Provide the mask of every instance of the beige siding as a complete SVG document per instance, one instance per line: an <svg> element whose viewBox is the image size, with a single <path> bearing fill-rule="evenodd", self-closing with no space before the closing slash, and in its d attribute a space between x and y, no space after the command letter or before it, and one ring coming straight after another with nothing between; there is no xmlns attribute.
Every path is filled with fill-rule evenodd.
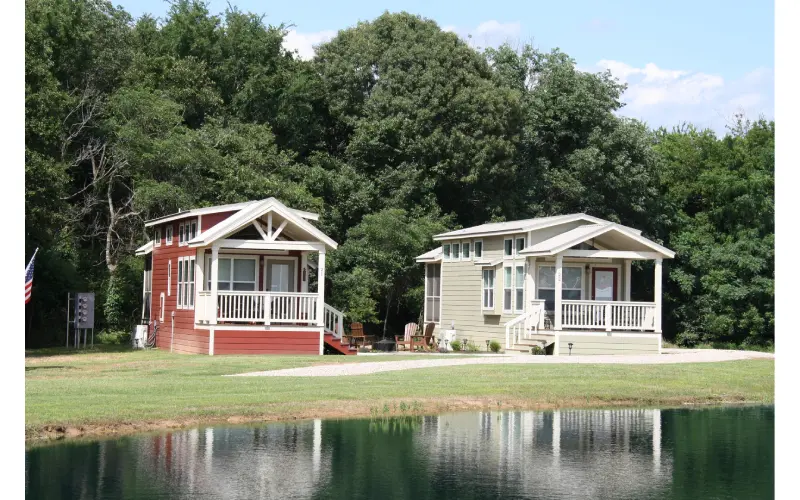
<svg viewBox="0 0 800 500"><path fill-rule="evenodd" d="M475 265L473 260L456 261L446 261L442 262L442 312L440 326L436 329L449 329L452 321L457 332L457 338L466 337L480 346L485 351L485 340L498 340L503 346L505 341L505 323L517 317L519 313L506 314L502 312L503 286L503 263L499 264L493 268L495 272L495 307L493 312L482 311L482 273L483 267ZM483 244L483 261L492 261L503 257L503 240L511 236L482 237ZM512 237L523 237L525 233L521 233ZM524 262L523 258L518 258L516 262Z"/></svg>
<svg viewBox="0 0 800 500"><path fill-rule="evenodd" d="M598 335L561 334L559 338L559 355L570 355L569 342L573 342L572 355L604 355L627 354L658 354L659 334L653 334L634 336Z"/></svg>
<svg viewBox="0 0 800 500"><path fill-rule="evenodd" d="M530 240L527 245L533 245L541 242L581 226L592 224L592 222L581 220L532 231L530 234Z"/></svg>

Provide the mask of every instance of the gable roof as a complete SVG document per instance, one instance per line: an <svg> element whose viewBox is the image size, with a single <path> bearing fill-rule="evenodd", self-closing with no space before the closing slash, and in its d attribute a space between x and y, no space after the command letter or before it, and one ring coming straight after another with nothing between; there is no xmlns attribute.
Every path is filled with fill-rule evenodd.
<svg viewBox="0 0 800 500"><path fill-rule="evenodd" d="M268 212L276 213L293 224L333 249L337 248L337 243L302 217L302 212L296 211L289 208L275 198L271 197L266 199L249 203L243 207L236 213L190 240L188 243L190 247L206 246L217 240L225 238L248 225Z"/></svg>
<svg viewBox="0 0 800 500"><path fill-rule="evenodd" d="M430 251L416 257L416 262L420 263L423 262L436 262L442 260L443 255L442 246L435 248Z"/></svg>
<svg viewBox="0 0 800 500"><path fill-rule="evenodd" d="M669 258L673 258L676 253L632 231L627 227L611 222L603 224L595 224L578 227L552 237L548 239L525 248L519 253L523 255L539 256L546 255L554 255L562 251L611 231L637 242Z"/></svg>
<svg viewBox="0 0 800 500"><path fill-rule="evenodd" d="M185 218L215 213L235 211L240 211L244 209L260 203L265 200L256 200L252 201L193 209L172 214L149 220L145 222L145 227L148 227L163 223ZM315 221L319 219L319 215L315 213L285 207L290 211L299 217L309 220Z"/></svg>
<svg viewBox="0 0 800 500"><path fill-rule="evenodd" d="M606 224L612 222L582 213L571 214L502 222L488 223L439 234L432 237L436 241L451 240L466 237L497 236L537 230L558 225L581 220L594 224ZM641 230L619 225L636 234L641 234Z"/></svg>
<svg viewBox="0 0 800 500"><path fill-rule="evenodd" d="M147 243L141 246L135 250L135 255L138 256L146 255L152 252L154 247L154 243L152 240Z"/></svg>

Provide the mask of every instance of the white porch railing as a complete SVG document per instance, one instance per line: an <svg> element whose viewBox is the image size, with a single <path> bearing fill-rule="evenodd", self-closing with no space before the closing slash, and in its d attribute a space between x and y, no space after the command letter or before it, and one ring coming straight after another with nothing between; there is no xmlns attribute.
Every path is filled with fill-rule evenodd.
<svg viewBox="0 0 800 500"><path fill-rule="evenodd" d="M331 332L336 339L341 339L344 331L343 326L343 320L344 314L331 306L327 304L324 304L323 314L324 324L324 330Z"/></svg>
<svg viewBox="0 0 800 500"><path fill-rule="evenodd" d="M562 300L562 315L561 320L562 328L603 329L607 331L621 330L655 331L655 324L656 304L647 302L594 301L582 300Z"/></svg>
<svg viewBox="0 0 800 500"><path fill-rule="evenodd" d="M218 291L216 309L212 304L210 291L199 291L196 305L198 322L210 322L216 312L218 322L261 323L268 325L275 323L290 323L313 324L317 323L316 309L318 297L316 293L276 292L226 291Z"/></svg>
<svg viewBox="0 0 800 500"><path fill-rule="evenodd" d="M510 349L512 345L519 343L520 340L530 338L531 332L544 326L545 301L536 299L531 301L531 305L528 311L505 324L506 330L506 349Z"/></svg>

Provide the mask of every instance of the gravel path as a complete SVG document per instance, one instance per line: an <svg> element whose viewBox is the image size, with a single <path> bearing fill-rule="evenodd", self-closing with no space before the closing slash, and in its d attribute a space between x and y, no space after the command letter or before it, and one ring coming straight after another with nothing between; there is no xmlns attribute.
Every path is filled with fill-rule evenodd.
<svg viewBox="0 0 800 500"><path fill-rule="evenodd" d="M424 355L407 355L410 359L386 361L344 363L238 374L231 376L323 377L363 375L375 373L422 368L428 368L469 365L506 364L567 364L571 363L594 364L663 364L713 362L753 359L774 359L774 354L749 351L700 349L696 350L673 349L663 349L663 355L635 355L565 356L493 355L447 359L440 358L424 359Z"/></svg>

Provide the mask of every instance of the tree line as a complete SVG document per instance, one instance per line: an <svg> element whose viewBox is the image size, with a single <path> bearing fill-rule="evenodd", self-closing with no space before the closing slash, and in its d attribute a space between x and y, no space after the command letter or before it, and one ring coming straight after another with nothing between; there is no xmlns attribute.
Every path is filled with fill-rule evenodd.
<svg viewBox="0 0 800 500"><path fill-rule="evenodd" d="M61 341L67 291L96 290L100 325L107 330L130 330L141 312L142 261L132 251L149 239L142 222L178 210L275 196L292 207L321 213L319 227L341 244L329 261L329 301L378 331L396 331L418 316L423 301L422 268L413 258L433 247L432 234L487 222L583 212L637 228L677 252L676 259L665 262L664 337L685 345L714 341L764 345L774 339L774 122L739 117L723 137L687 124L654 130L638 120L618 116L625 87L607 72L579 72L573 59L558 49L546 53L531 46L476 49L430 20L407 13L387 13L339 32L307 62L283 46L288 25L266 25L263 16L229 7L223 14L212 14L202 1L176 0L163 20L147 15L137 18L102 0L26 0L25 255L39 249L25 345L46 345ZM636 267L633 293L652 293L652 271Z"/></svg>

